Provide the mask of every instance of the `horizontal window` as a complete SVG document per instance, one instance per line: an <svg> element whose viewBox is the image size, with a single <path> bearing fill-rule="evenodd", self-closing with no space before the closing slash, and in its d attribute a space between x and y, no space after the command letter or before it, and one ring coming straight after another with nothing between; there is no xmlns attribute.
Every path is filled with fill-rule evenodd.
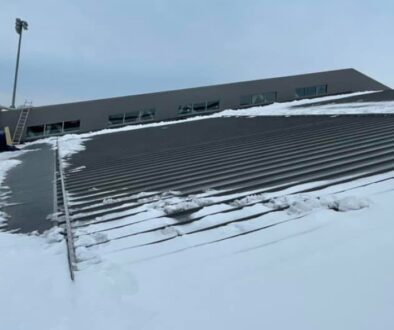
<svg viewBox="0 0 394 330"><path fill-rule="evenodd" d="M68 121L41 125L27 127L26 132L26 139L32 139L41 137L46 136L60 135L64 133L75 132L80 129L80 120L76 120L72 121Z"/></svg>
<svg viewBox="0 0 394 330"><path fill-rule="evenodd" d="M206 103L204 102L200 103L197 103L193 104L193 111L199 112L207 110L206 109Z"/></svg>
<svg viewBox="0 0 394 330"><path fill-rule="evenodd" d="M317 95L317 91L316 87L306 87L305 90L305 96L313 96Z"/></svg>
<svg viewBox="0 0 394 330"><path fill-rule="evenodd" d="M190 114L192 111L192 105L190 104L186 104L188 105L179 106L178 109L178 114Z"/></svg>
<svg viewBox="0 0 394 330"><path fill-rule="evenodd" d="M207 109L208 111L212 110L216 110L220 108L220 101L208 101L207 104Z"/></svg>
<svg viewBox="0 0 394 330"><path fill-rule="evenodd" d="M146 109L148 110L143 110L140 112L140 116L141 120L145 121L149 120L153 120L155 115L155 109Z"/></svg>
<svg viewBox="0 0 394 330"><path fill-rule="evenodd" d="M296 97L298 98L311 97L323 95L327 94L327 85L318 85L314 86L304 87L300 88L296 88Z"/></svg>
<svg viewBox="0 0 394 330"><path fill-rule="evenodd" d="M117 114L109 115L108 120L109 125L114 125L123 124L124 120L124 115L123 113L119 113Z"/></svg>
<svg viewBox="0 0 394 330"><path fill-rule="evenodd" d="M40 125L36 126L33 126L27 127L26 136L29 138L39 137L44 136L44 125Z"/></svg>
<svg viewBox="0 0 394 330"><path fill-rule="evenodd" d="M215 101L199 102L198 102L191 104L182 105L178 107L178 114L181 115L190 115L207 111L211 111L220 109L220 101L216 100Z"/></svg>
<svg viewBox="0 0 394 330"><path fill-rule="evenodd" d="M241 96L240 101L240 105L242 106L251 105L252 103L252 95L243 95L245 96Z"/></svg>
<svg viewBox="0 0 394 330"><path fill-rule="evenodd" d="M131 112L125 113L124 120L125 123L134 122L138 121L139 119L139 111L135 111Z"/></svg>
<svg viewBox="0 0 394 330"><path fill-rule="evenodd" d="M62 133L63 123L61 122L57 122L59 123L47 124L45 126L45 134L48 135L60 134Z"/></svg>
<svg viewBox="0 0 394 330"><path fill-rule="evenodd" d="M264 93L265 99L265 103L273 103L277 101L277 92L267 92L269 93Z"/></svg>
<svg viewBox="0 0 394 330"><path fill-rule="evenodd" d="M74 132L79 130L80 128L80 121L78 120L74 121L68 121L64 122L63 127L63 131L66 132Z"/></svg>
<svg viewBox="0 0 394 330"><path fill-rule="evenodd" d="M265 93L249 95L245 95L241 96L240 101L240 105L243 106L260 105L274 103L277 99L277 92L265 92Z"/></svg>
<svg viewBox="0 0 394 330"><path fill-rule="evenodd" d="M108 116L108 125L111 126L118 126L131 123L136 123L136 122L153 120L155 116L156 111L153 107L152 109L146 109L138 111L133 111L124 113L120 113L111 115Z"/></svg>

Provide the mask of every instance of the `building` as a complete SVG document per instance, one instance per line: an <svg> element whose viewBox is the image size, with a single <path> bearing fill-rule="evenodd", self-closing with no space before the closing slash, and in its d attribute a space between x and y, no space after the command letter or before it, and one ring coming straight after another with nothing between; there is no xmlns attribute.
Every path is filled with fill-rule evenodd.
<svg viewBox="0 0 394 330"><path fill-rule="evenodd" d="M373 91L390 89L388 87L353 69L339 70L291 76L185 89L105 99L46 106L41 106L23 110L0 111L0 127L9 127L15 143L74 132L79 133L126 125L157 121L174 120L191 116L207 114L226 109L234 109L265 105L276 102L285 102L305 98L310 98L369 90Z"/></svg>

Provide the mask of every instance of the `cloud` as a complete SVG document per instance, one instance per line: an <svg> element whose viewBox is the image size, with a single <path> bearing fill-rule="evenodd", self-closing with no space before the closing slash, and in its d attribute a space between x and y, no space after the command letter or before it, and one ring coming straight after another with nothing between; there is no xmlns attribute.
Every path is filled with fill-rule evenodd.
<svg viewBox="0 0 394 330"><path fill-rule="evenodd" d="M390 68L394 45L387 40L386 33L394 28L394 3L387 1L333 0L329 2L319 2L307 0L294 1L220 0L151 0L137 1L115 0L111 1L75 0L3 0L0 16L0 38L5 46L0 55L0 68L3 74L0 79L1 95L11 93L17 38L13 29L14 19L19 16L29 21L30 29L24 36L21 63L19 99L33 99L35 104L55 103L138 93L218 83L262 78L349 67L354 67L389 85L394 83Z"/></svg>

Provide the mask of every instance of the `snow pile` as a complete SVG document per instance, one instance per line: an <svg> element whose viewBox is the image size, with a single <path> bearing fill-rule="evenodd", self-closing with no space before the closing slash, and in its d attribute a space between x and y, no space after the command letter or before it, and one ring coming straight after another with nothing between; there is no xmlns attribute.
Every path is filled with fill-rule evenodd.
<svg viewBox="0 0 394 330"><path fill-rule="evenodd" d="M215 225L233 219L227 211L229 206L237 208L237 218L270 210L268 214L193 234L193 230L203 227L204 219L182 226L166 218L162 221L152 220L161 229L130 237L126 240L113 240L90 249L87 245L104 242L113 236L113 231L91 226L80 228L75 241L78 264L75 283L70 282L67 264L66 247L61 228L54 228L40 237L0 233L0 309L2 313L1 324L3 329L118 329L176 330L219 329L313 329L326 330L369 329L386 330L394 327L394 262L392 257L394 225L392 220L394 193L394 172L379 176L361 179L307 193L283 196L286 191L276 192L277 196L253 195L239 199L235 205L221 204L204 207L198 213L207 215L205 225ZM130 226L148 230L149 221ZM172 239L158 244L148 243L163 237ZM130 248L146 241L148 245L137 248ZM169 196L181 202L186 201L178 196ZM282 207L286 210L271 212ZM208 214L223 211L213 216Z"/></svg>
<svg viewBox="0 0 394 330"><path fill-rule="evenodd" d="M63 161L63 165L66 167L70 165L66 160L72 156L72 155L84 150L85 150L85 145L84 147L83 143L86 139L82 138L80 135L73 134L69 135L66 135L58 138L59 144L59 150L58 151L60 156Z"/></svg>
<svg viewBox="0 0 394 330"><path fill-rule="evenodd" d="M354 196L349 196L344 198L334 201L334 206L333 208L339 211L346 212L346 211L359 210L370 206L370 202L369 200L365 198L361 198L361 199Z"/></svg>
<svg viewBox="0 0 394 330"><path fill-rule="evenodd" d="M79 230L79 236L75 241L75 245L76 247L93 245L96 244L106 242L108 241L108 237L107 234L100 232L93 233L88 235L84 235L84 231L83 230Z"/></svg>
<svg viewBox="0 0 394 330"><path fill-rule="evenodd" d="M367 198L354 196L339 197L334 195L320 196L316 196L309 194L293 194L295 195L283 196L271 199L266 205L274 209L287 209L288 214L303 214L324 208L343 212L362 209L368 207L371 202Z"/></svg>
<svg viewBox="0 0 394 330"><path fill-rule="evenodd" d="M36 330L41 329L66 330L70 329L79 330L92 328L100 330L141 328L143 323L154 317L154 313L144 308L132 298L139 289L134 275L126 268L120 265L109 263L91 272L78 272L78 279L75 283L71 283L67 266L67 255L64 241L48 244L43 237L14 234L0 233L0 267L1 271L0 282L0 295L1 329L23 329Z"/></svg>
<svg viewBox="0 0 394 330"><path fill-rule="evenodd" d="M65 234L64 229L61 228L57 226L55 226L53 227L42 234L42 236L46 241L49 244L53 243L57 243L63 241L65 236L64 237Z"/></svg>
<svg viewBox="0 0 394 330"><path fill-rule="evenodd" d="M154 208L158 209L162 209L167 214L172 214L176 212L180 212L192 209L201 207L207 205L212 204L212 200L208 198L198 198L196 197L192 198L188 197L190 198L185 198L176 200L173 198L168 199L163 203L158 201L154 207Z"/></svg>
<svg viewBox="0 0 394 330"><path fill-rule="evenodd" d="M69 157L74 154L79 152L85 150L85 145L84 147L83 143L86 139L83 138L79 135L73 134L71 135L67 135L60 137L59 138L59 152L60 156L64 159Z"/></svg>
<svg viewBox="0 0 394 330"><path fill-rule="evenodd" d="M230 203L230 205L237 207L245 206L251 204L263 201L263 200L267 199L266 195L264 194L252 194L240 199L236 199L236 200Z"/></svg>

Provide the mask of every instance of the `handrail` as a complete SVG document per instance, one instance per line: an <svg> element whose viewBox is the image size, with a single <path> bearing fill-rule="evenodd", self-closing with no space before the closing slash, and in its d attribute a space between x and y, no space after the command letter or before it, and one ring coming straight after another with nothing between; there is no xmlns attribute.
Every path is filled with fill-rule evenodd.
<svg viewBox="0 0 394 330"><path fill-rule="evenodd" d="M57 138L57 148L56 148L59 170L61 185L63 198L64 212L66 224L66 237L68 257L69 268L71 280L74 281L75 278L74 271L76 267L76 260L74 240L72 232L72 228L71 224L69 211L68 206L68 202L67 193L65 188L64 175L64 170L61 157L59 151L59 142Z"/></svg>

